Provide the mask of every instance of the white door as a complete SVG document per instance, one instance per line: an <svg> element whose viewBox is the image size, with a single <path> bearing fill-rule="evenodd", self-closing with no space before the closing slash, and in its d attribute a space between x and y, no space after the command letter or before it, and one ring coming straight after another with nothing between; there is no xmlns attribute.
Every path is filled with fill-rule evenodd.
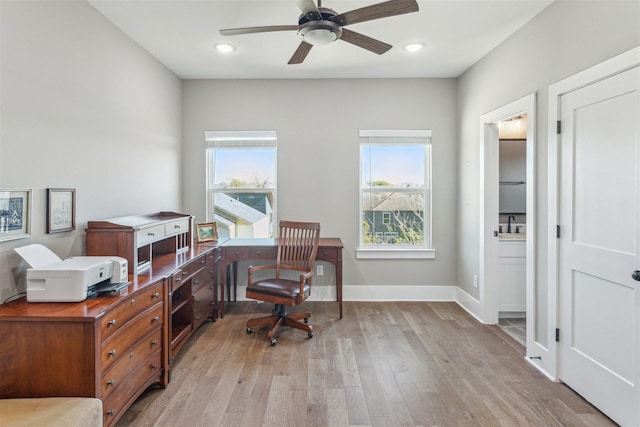
<svg viewBox="0 0 640 427"><path fill-rule="evenodd" d="M640 350L640 282L632 279L632 273L640 268L640 97L639 93L640 69L637 67L562 95L560 99L561 134L560 138L559 251L559 378L622 426L640 426Z"/></svg>

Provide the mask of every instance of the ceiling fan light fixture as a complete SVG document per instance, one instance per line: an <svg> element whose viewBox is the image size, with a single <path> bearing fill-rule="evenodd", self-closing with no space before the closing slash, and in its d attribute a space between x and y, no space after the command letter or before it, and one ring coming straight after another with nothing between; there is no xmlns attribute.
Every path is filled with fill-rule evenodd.
<svg viewBox="0 0 640 427"><path fill-rule="evenodd" d="M409 52L417 52L423 49L424 48L424 44L422 43L410 43L405 46L405 50Z"/></svg>
<svg viewBox="0 0 640 427"><path fill-rule="evenodd" d="M311 21L301 25L298 33L305 42L315 46L322 46L327 45L340 38L342 34L341 27L337 24L330 21Z"/></svg>
<svg viewBox="0 0 640 427"><path fill-rule="evenodd" d="M229 53L235 50L235 46L232 45L228 43L219 43L215 45L216 50L222 53Z"/></svg>

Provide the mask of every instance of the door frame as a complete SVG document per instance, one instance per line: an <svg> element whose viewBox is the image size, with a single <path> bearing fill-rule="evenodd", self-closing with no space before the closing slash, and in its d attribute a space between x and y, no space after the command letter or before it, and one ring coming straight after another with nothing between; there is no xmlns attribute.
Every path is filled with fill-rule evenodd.
<svg viewBox="0 0 640 427"><path fill-rule="evenodd" d="M548 107L548 191L547 234L548 238L547 253L547 275L548 291L547 310L548 318L547 349L550 359L555 362L547 367L547 374L557 381L560 376L558 346L555 339L555 330L559 327L560 309L558 302L559 293L558 278L559 271L558 258L558 242L556 237L559 218L559 190L560 160L559 156L560 144L560 137L557 131L560 117L560 100L563 95L625 71L640 65L640 46L630 50L549 86Z"/></svg>
<svg viewBox="0 0 640 427"><path fill-rule="evenodd" d="M481 228L479 238L479 296L483 323L498 324L499 300L499 292L496 278L497 274L498 240L493 234L498 231L499 203L499 148L498 123L522 114L527 114L526 155L526 204L527 208L526 223L526 280L527 350L535 319L534 295L535 283L536 212L535 197L536 188L535 169L536 94L532 93L481 116L480 125L480 196L479 200Z"/></svg>

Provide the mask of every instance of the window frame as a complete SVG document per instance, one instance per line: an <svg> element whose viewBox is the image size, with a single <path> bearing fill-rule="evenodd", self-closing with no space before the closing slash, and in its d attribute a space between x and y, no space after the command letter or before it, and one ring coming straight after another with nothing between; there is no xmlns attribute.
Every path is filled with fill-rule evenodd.
<svg viewBox="0 0 640 427"><path fill-rule="evenodd" d="M270 130L262 131L205 131L206 155L206 215L207 221L215 221L214 193L269 193L273 194L272 211L270 222L272 237L276 237L277 231L277 132ZM215 172L215 157L219 149L242 150L273 149L273 187L244 187L240 188L222 187L216 187Z"/></svg>
<svg viewBox="0 0 640 427"><path fill-rule="evenodd" d="M424 129L420 130L359 130L359 157L358 228L359 239L356 254L356 259L435 259L435 251L432 244L432 236L433 232L432 225L432 151L431 130ZM392 191L422 193L424 214L423 224L424 240L422 245L392 244L368 245L364 243L362 222L364 217L363 202L363 195L365 191L372 191L373 186L363 184L363 147L374 145L390 146L394 144L405 145L419 145L424 147L424 179L422 188L383 187L374 189L378 192Z"/></svg>

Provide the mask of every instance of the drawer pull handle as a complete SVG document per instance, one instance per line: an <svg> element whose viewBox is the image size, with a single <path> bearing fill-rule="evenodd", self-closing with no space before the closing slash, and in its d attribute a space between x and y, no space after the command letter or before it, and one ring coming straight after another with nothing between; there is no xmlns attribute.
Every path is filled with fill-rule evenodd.
<svg viewBox="0 0 640 427"><path fill-rule="evenodd" d="M174 229L179 229L182 227L179 225L174 225Z"/></svg>
<svg viewBox="0 0 640 427"><path fill-rule="evenodd" d="M329 254L328 253L327 251L323 251L323 253L325 256Z"/></svg>
<svg viewBox="0 0 640 427"><path fill-rule="evenodd" d="M113 349L109 351L108 354L109 357L115 357L117 352L117 350L115 349Z"/></svg>
<svg viewBox="0 0 640 427"><path fill-rule="evenodd" d="M148 236L155 236L155 233L153 232L148 232Z"/></svg>
<svg viewBox="0 0 640 427"><path fill-rule="evenodd" d="M197 285L201 282L198 280L194 280L194 284Z"/></svg>
<svg viewBox="0 0 640 427"><path fill-rule="evenodd" d="M184 276L188 275L188 272L187 271L183 271L182 274Z"/></svg>
<svg viewBox="0 0 640 427"><path fill-rule="evenodd" d="M196 304L197 303L201 302L201 300L199 299L195 299Z"/></svg>
<svg viewBox="0 0 640 427"><path fill-rule="evenodd" d="M111 380L107 381L107 386L114 386L115 382L114 379L109 379Z"/></svg>
<svg viewBox="0 0 640 427"><path fill-rule="evenodd" d="M130 305L131 303L131 306L135 305L135 299L132 299Z"/></svg>
<svg viewBox="0 0 640 427"><path fill-rule="evenodd" d="M132 359L134 358L134 354L132 351L129 356L131 360Z"/></svg>
<svg viewBox="0 0 640 427"><path fill-rule="evenodd" d="M158 340L156 339L154 339L151 343L152 346L154 346L158 344Z"/></svg>
<svg viewBox="0 0 640 427"><path fill-rule="evenodd" d="M158 364L153 364L152 363L151 368L155 370L156 369L158 368Z"/></svg>
<svg viewBox="0 0 640 427"><path fill-rule="evenodd" d="M236 250L235 255L239 256L239 251L237 251Z"/></svg>
<svg viewBox="0 0 640 427"><path fill-rule="evenodd" d="M259 250L257 250L256 253L257 255L261 255L261 251Z"/></svg>
<svg viewBox="0 0 640 427"><path fill-rule="evenodd" d="M116 324L116 319L113 319L109 321L107 325L110 326L115 326Z"/></svg>
<svg viewBox="0 0 640 427"><path fill-rule="evenodd" d="M114 410L109 410L108 412L107 410L107 415L109 416L113 416L114 414Z"/></svg>
<svg viewBox="0 0 640 427"><path fill-rule="evenodd" d="M155 316L152 320L152 322L157 322L159 320L159 316Z"/></svg>
<svg viewBox="0 0 640 427"><path fill-rule="evenodd" d="M159 297L159 293L157 292L155 292L152 296L153 299L155 299Z"/></svg>

